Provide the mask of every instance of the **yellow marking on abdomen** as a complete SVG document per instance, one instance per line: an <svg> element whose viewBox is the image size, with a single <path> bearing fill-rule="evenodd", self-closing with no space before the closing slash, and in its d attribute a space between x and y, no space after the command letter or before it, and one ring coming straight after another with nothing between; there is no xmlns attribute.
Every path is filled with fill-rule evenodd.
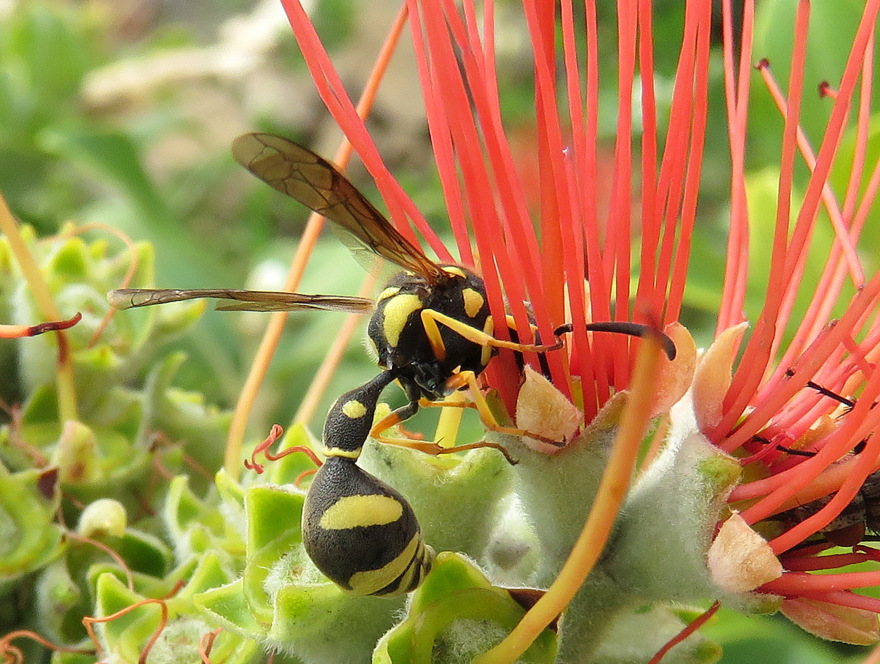
<svg viewBox="0 0 880 664"><path fill-rule="evenodd" d="M475 290L470 288L462 290L465 311L468 317L473 318L478 314L484 305L485 299L482 294Z"/></svg>
<svg viewBox="0 0 880 664"><path fill-rule="evenodd" d="M367 412L367 408L359 401L355 400L349 400L344 403L342 407L342 411L345 416L351 419L357 419L364 416Z"/></svg>
<svg viewBox="0 0 880 664"><path fill-rule="evenodd" d="M383 567L373 570L357 572L351 576L348 582L355 593L366 595L371 595L382 589L401 576L411 564L413 558L422 542L420 534L416 533L401 553Z"/></svg>
<svg viewBox="0 0 880 664"><path fill-rule="evenodd" d="M398 343L404 327L412 313L421 309L423 304L420 298L414 294L401 294L388 301L383 310L383 330L385 338L391 347L396 347Z"/></svg>
<svg viewBox="0 0 880 664"><path fill-rule="evenodd" d="M435 554L432 547L428 553L426 549L431 548L426 546L422 539L410 565L401 575L398 582L398 588L400 592L407 592L416 588L420 583L425 572L429 570Z"/></svg>
<svg viewBox="0 0 880 664"><path fill-rule="evenodd" d="M344 530L356 527L364 527L384 525L397 521L403 515L403 506L399 501L391 497L382 495L355 495L340 498L322 514L319 524L324 530Z"/></svg>

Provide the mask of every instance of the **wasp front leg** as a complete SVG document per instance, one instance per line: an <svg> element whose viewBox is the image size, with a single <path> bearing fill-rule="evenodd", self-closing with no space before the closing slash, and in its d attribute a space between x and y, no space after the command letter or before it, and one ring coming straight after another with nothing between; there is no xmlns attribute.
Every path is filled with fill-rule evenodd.
<svg viewBox="0 0 880 664"><path fill-rule="evenodd" d="M433 441L424 441L384 436L384 432L393 427L398 425L415 414L420 406L448 406L471 407L469 403L459 403L433 402L422 399L418 401L411 402L404 406L393 411L374 424L370 433L371 437L379 443L416 450L433 456L482 448L488 448L495 449L502 453L512 466L518 462L512 457L502 445L493 442L483 441L450 447L441 445Z"/></svg>
<svg viewBox="0 0 880 664"><path fill-rule="evenodd" d="M553 333L557 340L552 344L525 344L517 342L501 340L493 336L494 328L491 316L486 320L484 328L480 330L462 321L432 309L423 309L420 315L428 339L436 358L440 361L446 360L446 350L439 328L440 323L452 330L465 339L483 348L483 356L481 360L483 366L487 365L494 349L503 348L519 352L528 352L543 353L561 349L565 345L561 335L571 331L570 326L562 326Z"/></svg>

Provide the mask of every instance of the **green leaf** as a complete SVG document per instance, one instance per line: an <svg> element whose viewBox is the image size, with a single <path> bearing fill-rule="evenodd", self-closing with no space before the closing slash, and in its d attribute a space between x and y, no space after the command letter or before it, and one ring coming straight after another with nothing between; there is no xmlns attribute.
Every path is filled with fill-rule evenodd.
<svg viewBox="0 0 880 664"><path fill-rule="evenodd" d="M388 633L380 642L374 654L373 662L383 664L425 664L468 661L473 657L490 649L519 623L526 611L505 589L494 587L474 564L458 554L446 552L438 554L431 572L423 584L415 593L407 618ZM537 664L553 662L556 656L557 642L556 633L545 629L518 661Z"/></svg>
<svg viewBox="0 0 880 664"><path fill-rule="evenodd" d="M221 624L226 628L245 636L257 639L263 637L267 631L265 626L256 620L244 595L244 583L242 578L226 585L196 594L193 598L195 605L208 613L211 618Z"/></svg>
<svg viewBox="0 0 880 664"><path fill-rule="evenodd" d="M267 579L279 560L302 546L301 525L301 516L304 497L302 493L270 485L261 485L250 488L246 493L245 504L248 518L247 541L247 564L244 574L244 595L258 621L268 625L272 622L275 611L266 586Z"/></svg>
<svg viewBox="0 0 880 664"><path fill-rule="evenodd" d="M57 501L56 492L47 498L40 486L45 472L35 469L9 475L0 467L0 583L9 581L41 568L62 553L65 545L62 540L62 531L54 522Z"/></svg>

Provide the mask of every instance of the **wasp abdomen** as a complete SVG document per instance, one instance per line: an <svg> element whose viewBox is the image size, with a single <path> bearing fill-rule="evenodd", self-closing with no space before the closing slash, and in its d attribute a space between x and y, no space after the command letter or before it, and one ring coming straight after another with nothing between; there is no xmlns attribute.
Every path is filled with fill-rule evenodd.
<svg viewBox="0 0 880 664"><path fill-rule="evenodd" d="M330 457L316 474L305 502L303 517L303 541L309 557L327 577L351 593L359 595L396 595L414 590L429 572L434 555L433 548L424 544L416 517L407 501L394 489L357 466L353 460L345 457Z"/></svg>

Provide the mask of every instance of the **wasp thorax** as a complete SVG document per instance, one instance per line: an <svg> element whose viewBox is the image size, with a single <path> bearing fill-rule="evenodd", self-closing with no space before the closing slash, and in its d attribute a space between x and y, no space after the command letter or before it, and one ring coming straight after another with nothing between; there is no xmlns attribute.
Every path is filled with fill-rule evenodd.
<svg viewBox="0 0 880 664"><path fill-rule="evenodd" d="M467 339L449 326L448 321L461 323L472 329L484 331L490 316L483 280L473 272L459 266L442 266L447 278L430 284L421 276L408 272L400 272L393 277L380 295L368 329L368 334L377 352L380 366L395 373L411 398L440 399L448 393L445 382L458 371L471 371L477 375L484 369L487 360L483 345Z"/></svg>

